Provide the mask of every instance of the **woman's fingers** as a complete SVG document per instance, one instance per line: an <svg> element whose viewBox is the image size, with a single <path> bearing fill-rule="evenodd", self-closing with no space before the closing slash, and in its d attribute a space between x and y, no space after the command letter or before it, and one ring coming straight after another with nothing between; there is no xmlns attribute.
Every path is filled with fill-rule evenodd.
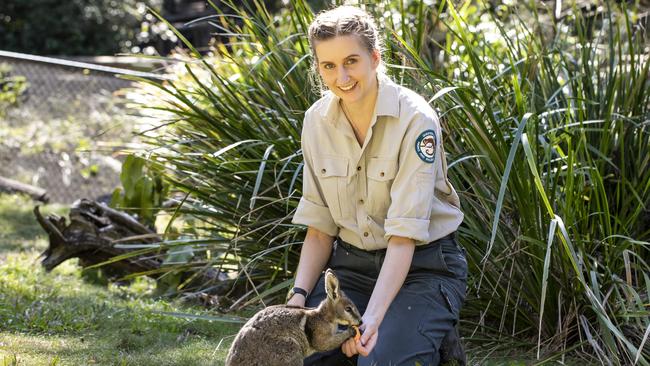
<svg viewBox="0 0 650 366"><path fill-rule="evenodd" d="M355 352L365 357L368 356L369 352L369 350L360 343L362 342L357 342L356 345Z"/></svg>
<svg viewBox="0 0 650 366"><path fill-rule="evenodd" d="M360 342L356 342L355 346L355 353L361 354L361 355L365 357L368 356L376 344L378 336L378 332L375 332L368 338L366 343L364 345Z"/></svg>
<svg viewBox="0 0 650 366"><path fill-rule="evenodd" d="M348 357L351 357L358 353L356 350L355 341L353 338L351 338L347 340L342 344L342 350L344 354Z"/></svg>

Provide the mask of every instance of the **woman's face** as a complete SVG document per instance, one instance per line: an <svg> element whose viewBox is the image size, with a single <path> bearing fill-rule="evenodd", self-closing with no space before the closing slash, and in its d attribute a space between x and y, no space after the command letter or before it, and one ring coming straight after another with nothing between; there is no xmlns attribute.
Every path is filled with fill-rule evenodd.
<svg viewBox="0 0 650 366"><path fill-rule="evenodd" d="M379 52L369 52L357 35L338 36L327 40L318 41L315 45L315 51L318 63L318 70L321 77L326 86L346 103L353 103L361 101L374 92L377 87L376 78L377 70L380 60Z"/></svg>

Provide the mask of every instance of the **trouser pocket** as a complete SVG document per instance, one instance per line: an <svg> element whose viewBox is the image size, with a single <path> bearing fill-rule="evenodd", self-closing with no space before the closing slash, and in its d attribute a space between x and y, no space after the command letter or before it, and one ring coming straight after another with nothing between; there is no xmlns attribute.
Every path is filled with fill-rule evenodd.
<svg viewBox="0 0 650 366"><path fill-rule="evenodd" d="M434 273L452 276L454 274L449 268L443 254L443 241L437 241L420 247L416 247L409 272L414 274L421 273Z"/></svg>

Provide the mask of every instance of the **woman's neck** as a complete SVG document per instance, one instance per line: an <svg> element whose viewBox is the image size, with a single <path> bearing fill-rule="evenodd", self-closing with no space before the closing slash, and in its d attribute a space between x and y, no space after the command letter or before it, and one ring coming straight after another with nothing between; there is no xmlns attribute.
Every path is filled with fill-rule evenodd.
<svg viewBox="0 0 650 366"><path fill-rule="evenodd" d="M375 83L370 92L362 99L355 103L346 103L342 100L340 101L342 109L351 126L353 131L360 146L363 146L366 136L370 126L375 109L378 93L378 81L375 79Z"/></svg>
<svg viewBox="0 0 650 366"><path fill-rule="evenodd" d="M366 96L357 102L347 103L342 100L341 101L342 106L346 115L351 122L355 124L356 127L364 131L364 135L370 124L375 108L378 94L378 82L376 78L370 92Z"/></svg>

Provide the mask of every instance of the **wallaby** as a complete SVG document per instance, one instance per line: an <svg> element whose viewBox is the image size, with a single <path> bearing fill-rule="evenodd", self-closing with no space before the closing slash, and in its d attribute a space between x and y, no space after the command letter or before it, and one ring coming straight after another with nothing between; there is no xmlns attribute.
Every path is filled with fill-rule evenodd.
<svg viewBox="0 0 650 366"><path fill-rule="evenodd" d="M327 297L321 302L317 308L307 308L285 305L270 306L257 313L241 328L232 344L226 359L226 366L302 366L304 358L314 353L327 351L340 347L345 340L355 335L356 331L352 326L358 326L361 321L361 315L352 301L340 290L339 282L332 269L327 269L325 276L325 286ZM339 325L348 327L343 330L339 330Z"/></svg>

